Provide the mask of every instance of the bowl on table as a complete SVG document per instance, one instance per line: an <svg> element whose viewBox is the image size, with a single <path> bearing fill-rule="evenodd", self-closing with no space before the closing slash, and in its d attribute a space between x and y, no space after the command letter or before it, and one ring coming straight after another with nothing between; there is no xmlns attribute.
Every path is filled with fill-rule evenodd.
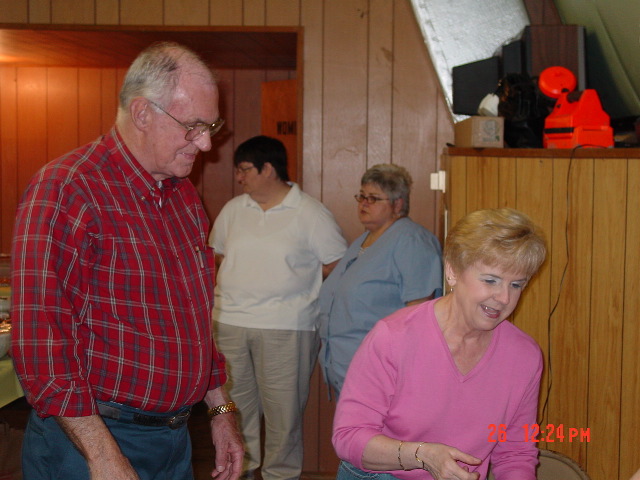
<svg viewBox="0 0 640 480"><path fill-rule="evenodd" d="M10 308L10 297L8 296L0 296L0 313L5 313L9 312Z"/></svg>

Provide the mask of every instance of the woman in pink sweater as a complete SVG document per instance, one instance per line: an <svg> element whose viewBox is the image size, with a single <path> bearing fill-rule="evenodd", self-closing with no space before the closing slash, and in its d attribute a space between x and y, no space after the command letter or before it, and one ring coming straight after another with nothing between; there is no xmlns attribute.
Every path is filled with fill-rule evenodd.
<svg viewBox="0 0 640 480"><path fill-rule="evenodd" d="M539 229L527 216L513 209L477 210L461 220L448 235L444 251L445 273L452 292L444 297L413 307L407 307L378 322L361 345L350 366L338 404L334 423L333 444L342 461L338 474L338 480L375 478L379 480L402 479L473 480L486 478L490 464L496 480L535 480L538 449L530 438L528 426L535 424L542 360L540 349L533 339L506 320L516 308L522 291L543 262L546 254L545 242Z"/></svg>

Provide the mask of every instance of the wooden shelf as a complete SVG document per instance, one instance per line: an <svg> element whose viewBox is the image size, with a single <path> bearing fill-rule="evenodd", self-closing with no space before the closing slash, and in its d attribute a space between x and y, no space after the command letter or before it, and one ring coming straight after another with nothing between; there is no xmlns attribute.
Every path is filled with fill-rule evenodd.
<svg viewBox="0 0 640 480"><path fill-rule="evenodd" d="M454 156L500 157L512 157L529 158L534 157L551 158L640 158L640 148L591 148L569 149L522 149L500 148L467 148L449 147L444 150L446 154Z"/></svg>

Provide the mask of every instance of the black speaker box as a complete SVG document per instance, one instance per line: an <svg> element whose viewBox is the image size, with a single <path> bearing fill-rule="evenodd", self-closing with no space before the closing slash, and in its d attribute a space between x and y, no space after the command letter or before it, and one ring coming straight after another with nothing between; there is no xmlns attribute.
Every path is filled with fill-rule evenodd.
<svg viewBox="0 0 640 480"><path fill-rule="evenodd" d="M498 85L500 77L500 61L499 57L492 57L487 59L453 67L452 72L452 81L453 113L467 115L476 115L481 101L487 94L494 93Z"/></svg>
<svg viewBox="0 0 640 480"><path fill-rule="evenodd" d="M522 74L526 72L526 58L525 43L521 40L517 40L503 46L502 49L502 76L509 74Z"/></svg>

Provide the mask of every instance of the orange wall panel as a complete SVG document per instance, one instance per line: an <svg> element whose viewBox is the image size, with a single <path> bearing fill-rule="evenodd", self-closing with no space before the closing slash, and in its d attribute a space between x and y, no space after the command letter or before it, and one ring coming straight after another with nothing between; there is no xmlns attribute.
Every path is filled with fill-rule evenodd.
<svg viewBox="0 0 640 480"><path fill-rule="evenodd" d="M74 68L49 68L47 72L46 92L47 100L46 105L47 127L45 139L47 140L47 155L48 159L56 158L77 147L79 143L78 136L78 93L79 89L78 80L78 70Z"/></svg>

